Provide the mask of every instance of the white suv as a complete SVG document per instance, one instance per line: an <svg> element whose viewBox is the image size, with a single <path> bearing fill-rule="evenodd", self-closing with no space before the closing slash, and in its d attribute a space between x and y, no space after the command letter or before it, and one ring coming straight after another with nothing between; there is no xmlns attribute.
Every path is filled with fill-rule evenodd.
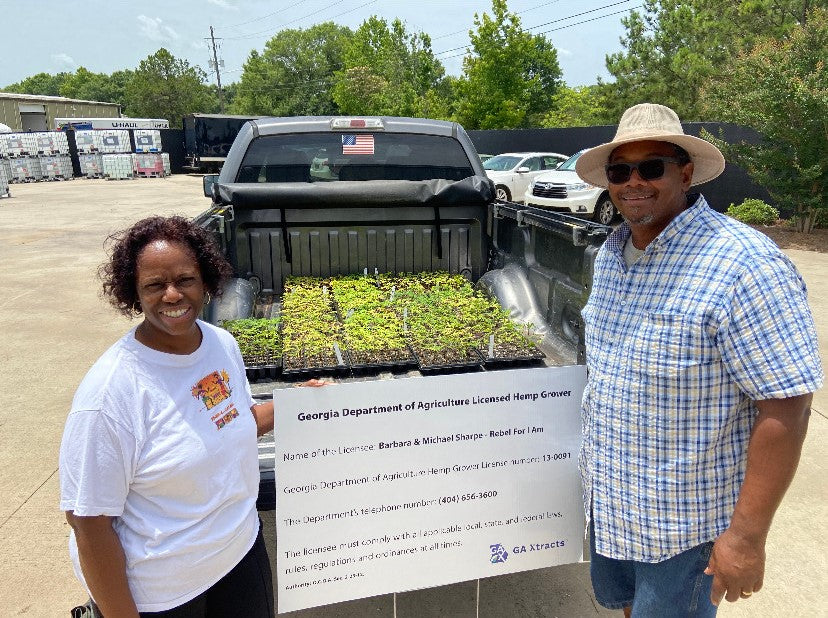
<svg viewBox="0 0 828 618"><path fill-rule="evenodd" d="M585 216L605 225L609 225L615 217L617 213L606 189L588 184L578 177L575 171L575 163L584 150L575 154L552 171L538 175L529 186L525 194L526 205Z"/></svg>
<svg viewBox="0 0 828 618"><path fill-rule="evenodd" d="M544 172L554 169L562 162L568 159L567 155L557 153L539 152L523 152L521 153L503 153L486 160L483 165L487 175L495 183L497 199L503 201L520 201L532 180Z"/></svg>

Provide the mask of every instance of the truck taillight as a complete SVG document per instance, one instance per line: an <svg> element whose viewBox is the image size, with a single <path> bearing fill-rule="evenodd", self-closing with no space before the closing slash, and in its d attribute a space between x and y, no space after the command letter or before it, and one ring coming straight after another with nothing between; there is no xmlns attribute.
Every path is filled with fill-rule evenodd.
<svg viewBox="0 0 828 618"><path fill-rule="evenodd" d="M384 128L381 118L335 118L331 120L331 129L336 130L360 129L381 130Z"/></svg>

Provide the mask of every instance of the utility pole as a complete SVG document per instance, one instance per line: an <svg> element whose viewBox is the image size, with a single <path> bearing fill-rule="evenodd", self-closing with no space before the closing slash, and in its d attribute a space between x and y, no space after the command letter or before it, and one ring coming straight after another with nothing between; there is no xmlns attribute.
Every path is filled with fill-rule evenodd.
<svg viewBox="0 0 828 618"><path fill-rule="evenodd" d="M211 40L213 58L211 62L209 63L215 71L220 109L223 114L225 110L224 100L220 76L219 62L217 56L216 45L213 28L214 27L210 26L210 42Z"/></svg>

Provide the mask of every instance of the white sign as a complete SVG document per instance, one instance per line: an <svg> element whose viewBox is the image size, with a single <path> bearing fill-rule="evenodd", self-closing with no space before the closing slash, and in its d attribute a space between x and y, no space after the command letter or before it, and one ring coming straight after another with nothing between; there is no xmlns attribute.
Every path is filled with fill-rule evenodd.
<svg viewBox="0 0 828 618"><path fill-rule="evenodd" d="M55 118L55 128L60 129L67 125L80 126L84 128L99 129L169 129L169 121L165 119L149 119L121 117L123 118Z"/></svg>
<svg viewBox="0 0 828 618"><path fill-rule="evenodd" d="M584 533L582 494L577 464L580 435L580 402L586 378L583 365L361 382L317 388L293 388L274 391L276 415L276 491L278 607L279 613L371 596L581 561Z"/></svg>

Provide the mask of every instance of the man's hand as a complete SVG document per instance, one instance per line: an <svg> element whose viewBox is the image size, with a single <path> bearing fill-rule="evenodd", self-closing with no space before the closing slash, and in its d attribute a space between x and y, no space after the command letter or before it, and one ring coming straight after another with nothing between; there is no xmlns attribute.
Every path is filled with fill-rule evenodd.
<svg viewBox="0 0 828 618"><path fill-rule="evenodd" d="M714 606L718 606L724 596L728 602L734 602L740 598L747 598L762 588L764 575L765 561L764 539L750 539L742 536L732 530L728 529L718 537L714 544L710 559L704 574L713 576L711 600Z"/></svg>

